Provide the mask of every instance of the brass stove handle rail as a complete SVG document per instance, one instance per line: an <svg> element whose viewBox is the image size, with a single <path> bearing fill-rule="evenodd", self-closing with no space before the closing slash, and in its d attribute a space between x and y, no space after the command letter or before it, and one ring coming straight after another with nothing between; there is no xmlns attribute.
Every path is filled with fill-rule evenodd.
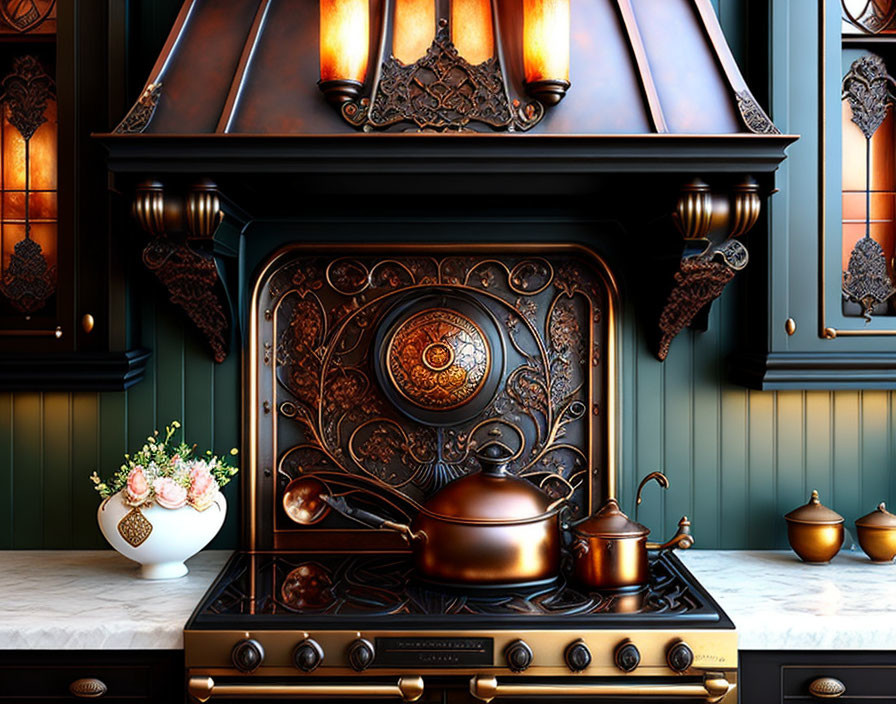
<svg viewBox="0 0 896 704"><path fill-rule="evenodd" d="M607 697L623 697L656 698L663 700L670 698L700 698L708 704L719 702L729 693L731 685L722 674L706 674L702 684L666 684L584 683L562 684L524 683L500 684L494 676L474 676L470 682L470 692L475 699L487 703L496 699L534 696L559 698L572 696Z"/></svg>
<svg viewBox="0 0 896 704"><path fill-rule="evenodd" d="M424 686L423 677L400 677L396 684L375 683L363 684L299 684L295 685L277 684L216 684L211 677L190 677L188 684L188 692L197 702L206 702L213 698L290 699L314 699L328 697L367 698L397 698L407 702L415 702L423 696Z"/></svg>

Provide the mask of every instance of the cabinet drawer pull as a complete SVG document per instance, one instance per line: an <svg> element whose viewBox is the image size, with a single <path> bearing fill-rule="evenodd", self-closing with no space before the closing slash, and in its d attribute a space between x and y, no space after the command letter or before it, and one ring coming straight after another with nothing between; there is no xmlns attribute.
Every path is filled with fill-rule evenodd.
<svg viewBox="0 0 896 704"><path fill-rule="evenodd" d="M846 692L846 687L842 682L834 678L828 677L824 677L813 680L809 686L809 692L814 698L827 699L838 698Z"/></svg>
<svg viewBox="0 0 896 704"><path fill-rule="evenodd" d="M79 698L98 698L103 696L107 691L107 686L101 680L94 678L83 678L72 682L69 686L69 690L72 695Z"/></svg>

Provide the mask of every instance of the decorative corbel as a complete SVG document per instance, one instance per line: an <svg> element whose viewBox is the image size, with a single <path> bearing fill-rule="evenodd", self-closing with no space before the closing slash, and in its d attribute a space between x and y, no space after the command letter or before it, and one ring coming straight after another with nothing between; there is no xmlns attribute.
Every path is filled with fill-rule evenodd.
<svg viewBox="0 0 896 704"><path fill-rule="evenodd" d="M673 276L673 285L659 319L660 338L657 353L658 359L662 361L667 357L672 340L685 327L693 324L700 313L705 318L712 302L718 297L737 272L745 268L749 260L748 250L737 238L746 233L756 224L761 208L757 183L749 176L732 188L728 196L714 196L709 185L697 178L682 186L673 219L684 240L684 247L679 269ZM715 243L710 234L721 230L727 234L721 242Z"/></svg>
<svg viewBox="0 0 896 704"><path fill-rule="evenodd" d="M218 192L214 184L206 181L192 186L183 198L167 194L162 183L151 181L138 185L132 210L138 223L151 239L142 252L142 261L168 291L170 301L180 307L205 338L212 351L216 362L223 362L229 351L231 313L212 245L215 233L224 217Z"/></svg>

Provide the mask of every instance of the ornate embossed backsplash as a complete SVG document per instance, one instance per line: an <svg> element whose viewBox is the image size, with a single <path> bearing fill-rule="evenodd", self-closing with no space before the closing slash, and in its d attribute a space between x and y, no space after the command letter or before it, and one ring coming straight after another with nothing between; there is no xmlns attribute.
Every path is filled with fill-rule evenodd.
<svg viewBox="0 0 896 704"><path fill-rule="evenodd" d="M478 469L474 449L496 438L514 452L511 470L555 497L569 496L577 516L588 513L611 487L615 303L613 281L602 262L583 249L566 246L439 246L421 247L352 246L322 254L322 247L295 246L280 252L257 279L253 301L248 397L253 453L247 499L249 542L256 548L370 551L407 549L399 535L388 531L373 531L327 511L318 494L344 495L355 505L399 521L409 520L427 498L450 481Z"/></svg>

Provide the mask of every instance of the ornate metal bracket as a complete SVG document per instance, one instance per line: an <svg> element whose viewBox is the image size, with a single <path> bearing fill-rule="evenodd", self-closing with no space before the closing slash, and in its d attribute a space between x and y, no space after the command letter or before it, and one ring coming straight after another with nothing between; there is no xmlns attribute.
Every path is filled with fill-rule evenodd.
<svg viewBox="0 0 896 704"><path fill-rule="evenodd" d="M137 186L133 209L134 215L139 225L152 238L143 250L142 259L146 267L152 271L168 292L170 301L180 307L205 338L217 363L223 362L228 355L231 323L230 307L212 248L213 237L224 217L218 192L214 184L206 182L193 186L183 200L167 196L161 183L150 181Z"/></svg>
<svg viewBox="0 0 896 704"><path fill-rule="evenodd" d="M755 99L751 92L747 88L745 90L736 94L737 104L740 114L745 125L752 133L759 134L781 134L781 133Z"/></svg>
<svg viewBox="0 0 896 704"><path fill-rule="evenodd" d="M737 238L749 231L756 224L761 208L757 183L749 177L733 187L728 195L729 202L727 210L714 208L714 196L709 185L697 178L682 188L673 218L680 233L684 239L684 250L679 269L673 276L673 284L659 318L660 337L657 352L658 360L665 361L672 341L685 327L692 325L699 314L708 314L709 307L739 271L747 267L749 256L747 249ZM711 231L726 231L725 239L715 244L710 238Z"/></svg>
<svg viewBox="0 0 896 704"><path fill-rule="evenodd" d="M537 100L527 103L509 98L502 68L498 56L474 66L461 56L450 38L447 20L441 19L434 41L425 55L413 64L406 65L392 56L383 62L378 82L374 86L372 98L350 99L359 88L352 82L326 82L320 86L330 101L339 105L342 117L353 127L367 131L383 130L401 125L422 131L472 131L472 123L497 131L527 131L540 122L545 113L544 104Z"/></svg>

